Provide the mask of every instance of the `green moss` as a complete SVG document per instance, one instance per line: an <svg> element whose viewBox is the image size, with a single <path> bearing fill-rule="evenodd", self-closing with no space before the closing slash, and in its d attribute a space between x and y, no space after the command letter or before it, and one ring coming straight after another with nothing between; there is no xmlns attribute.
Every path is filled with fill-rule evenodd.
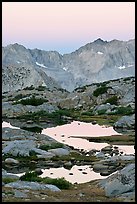
<svg viewBox="0 0 137 204"><path fill-rule="evenodd" d="M17 181L18 180L20 179L18 178L8 178L4 177L6 178L2 178L2 182L6 183L5 184Z"/></svg>
<svg viewBox="0 0 137 204"><path fill-rule="evenodd" d="M135 144L135 136L133 135L115 135L113 136L106 136L100 137L102 136L98 137L93 137L89 139L87 139L91 142L106 142L110 144L118 144L116 145L120 144L119 145L123 144L127 145L125 144L130 145L128 144L133 145Z"/></svg>

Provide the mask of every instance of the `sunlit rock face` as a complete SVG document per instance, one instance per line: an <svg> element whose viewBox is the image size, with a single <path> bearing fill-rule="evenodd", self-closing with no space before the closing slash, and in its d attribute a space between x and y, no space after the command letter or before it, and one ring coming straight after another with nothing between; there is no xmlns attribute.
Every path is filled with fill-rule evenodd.
<svg viewBox="0 0 137 204"><path fill-rule="evenodd" d="M77 50L69 54L62 55L55 51L47 51L35 49L31 50L27 49L23 46L18 44L9 45L2 48L2 56L3 72L2 70L3 78L3 90L7 91L11 89L14 90L28 86L32 85L36 86L43 85L50 87L56 87L60 86L65 89L69 91L73 91L77 87L96 82L100 82L123 77L134 76L135 74L135 40L124 41L114 40L109 42L98 39L96 41L87 44L81 47Z"/></svg>

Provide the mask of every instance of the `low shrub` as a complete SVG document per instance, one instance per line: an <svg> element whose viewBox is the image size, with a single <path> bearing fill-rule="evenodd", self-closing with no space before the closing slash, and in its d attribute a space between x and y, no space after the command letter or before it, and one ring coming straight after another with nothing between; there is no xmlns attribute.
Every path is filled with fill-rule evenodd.
<svg viewBox="0 0 137 204"><path fill-rule="evenodd" d="M117 96L113 96L109 98L103 103L110 103L112 105L118 105L118 97Z"/></svg>
<svg viewBox="0 0 137 204"><path fill-rule="evenodd" d="M94 89L93 95L97 97L102 94L107 92L107 91L109 87L107 87L104 85L102 85L102 86L98 88L95 90Z"/></svg>
<svg viewBox="0 0 137 204"><path fill-rule="evenodd" d="M89 110L89 111L82 112L81 115L92 116L94 115L93 110Z"/></svg>
<svg viewBox="0 0 137 204"><path fill-rule="evenodd" d="M17 95L12 99L15 101L16 101L23 98L24 97L23 94L19 94Z"/></svg>
<svg viewBox="0 0 137 204"><path fill-rule="evenodd" d="M48 151L46 150L58 148L62 148L65 146L61 143L53 143L49 144L44 144L39 146L40 149L44 150Z"/></svg>
<svg viewBox="0 0 137 204"><path fill-rule="evenodd" d="M102 115L106 113L106 109L101 109L103 110L99 110L97 111L98 115Z"/></svg>
<svg viewBox="0 0 137 204"><path fill-rule="evenodd" d="M36 172L27 172L19 178L21 179L19 180L24 181L35 181L33 182L37 181L40 182L41 180L40 176L39 178Z"/></svg>
<svg viewBox="0 0 137 204"><path fill-rule="evenodd" d="M66 178L61 177L63 178L56 178L56 179L45 177L47 178L44 178L43 182L47 184L51 184L56 186L60 189L71 189L69 188L73 185L68 181L64 179Z"/></svg>
<svg viewBox="0 0 137 204"><path fill-rule="evenodd" d="M47 99L43 98L35 98L35 96L30 97L32 98L23 99L14 103L14 105L17 104L29 105L36 106L44 104L42 103L49 101Z"/></svg>
<svg viewBox="0 0 137 204"><path fill-rule="evenodd" d="M25 181L31 181L36 182L34 181L41 182L47 184L51 184L56 186L61 189L68 189L73 185L68 181L67 181L63 178L57 178L55 179L47 177L43 178L39 177L38 176L36 172L26 172L28 173L24 173L26 174L22 176L21 175L20 180Z"/></svg>
<svg viewBox="0 0 137 204"><path fill-rule="evenodd" d="M38 157L35 155L37 155L35 151L34 150L30 150L29 153L30 156L33 157Z"/></svg>
<svg viewBox="0 0 137 204"><path fill-rule="evenodd" d="M132 109L131 106L124 107L120 106L122 107L117 107L116 111L112 113L109 114L113 115L111 114L116 115L130 115L136 112L135 111L135 110Z"/></svg>
<svg viewBox="0 0 137 204"><path fill-rule="evenodd" d="M23 119L37 121L40 119L46 120L45 121L45 122L47 121L53 123L57 125L62 125L66 123L66 120L62 117L65 116L72 117L73 113L74 115L74 110L65 109L61 109L51 113L47 113L49 112L43 110L32 113L23 114L19 116L16 117L19 119Z"/></svg>
<svg viewBox="0 0 137 204"><path fill-rule="evenodd" d="M84 87L79 87L74 90L78 92L80 93L85 91L86 90L86 86L82 86Z"/></svg>
<svg viewBox="0 0 137 204"><path fill-rule="evenodd" d="M127 77L123 79L123 81L127 81L133 79L135 77Z"/></svg>
<svg viewBox="0 0 137 204"><path fill-rule="evenodd" d="M4 177L6 178L2 178L2 180L5 184L17 181L18 180L20 179L16 178L10 178L6 177L8 178Z"/></svg>
<svg viewBox="0 0 137 204"><path fill-rule="evenodd" d="M43 128L36 126L32 127L24 127L20 128L22 129L33 132L40 133L42 132Z"/></svg>
<svg viewBox="0 0 137 204"><path fill-rule="evenodd" d="M116 113L119 114L125 115L129 115L134 113L134 110L130 107L132 106L129 106L125 107L118 107Z"/></svg>
<svg viewBox="0 0 137 204"><path fill-rule="evenodd" d="M22 90L31 90L35 89L35 86L34 88L32 84L30 87L26 87Z"/></svg>
<svg viewBox="0 0 137 204"><path fill-rule="evenodd" d="M46 89L46 87L44 86L40 86L36 88L36 90L41 91L45 91Z"/></svg>
<svg viewBox="0 0 137 204"><path fill-rule="evenodd" d="M23 98L30 96L30 94L22 95L24 94L20 94L16 95L13 99L12 97L12 101L17 101Z"/></svg>

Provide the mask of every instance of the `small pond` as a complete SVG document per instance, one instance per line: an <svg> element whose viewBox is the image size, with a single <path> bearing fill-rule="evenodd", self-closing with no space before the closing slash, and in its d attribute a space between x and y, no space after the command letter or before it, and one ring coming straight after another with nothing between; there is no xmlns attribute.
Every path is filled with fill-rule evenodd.
<svg viewBox="0 0 137 204"><path fill-rule="evenodd" d="M109 145L108 143L104 143L90 142L86 139L86 137L92 137L107 136L116 135L120 135L122 134L116 132L112 127L101 126L97 124L87 123L77 121L73 121L72 123L55 127L43 129L41 134L44 134L49 136L60 142L68 145L80 150L82 149L87 152L92 149L95 149L99 151L104 147ZM106 178L108 176L101 176L100 173L96 173L94 172L92 167L88 165L80 166L74 165L70 170L63 168L65 167L56 168L42 169L43 173L40 177L44 177L47 176L53 178L59 178L64 177L64 178L72 183L83 183L98 179ZM121 152L122 150L124 154L134 154L135 152L134 145L116 145L119 149ZM16 129L20 129L17 127L15 127L6 122L2 122L2 127L8 127ZM25 173L20 173L22 174L15 174L21 176ZM85 139L79 137L83 137L85 136Z"/></svg>

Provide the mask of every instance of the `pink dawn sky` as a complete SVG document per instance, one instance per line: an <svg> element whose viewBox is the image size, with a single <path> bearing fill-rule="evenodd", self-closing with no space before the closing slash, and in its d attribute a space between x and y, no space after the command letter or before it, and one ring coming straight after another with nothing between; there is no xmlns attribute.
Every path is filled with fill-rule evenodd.
<svg viewBox="0 0 137 204"><path fill-rule="evenodd" d="M61 53L61 54L73 52L80 47L99 38L109 41L114 39L123 40L135 39L135 2L2 2L2 38L3 46L10 44L16 43L21 44L30 49L36 48L46 50L55 50Z"/></svg>

